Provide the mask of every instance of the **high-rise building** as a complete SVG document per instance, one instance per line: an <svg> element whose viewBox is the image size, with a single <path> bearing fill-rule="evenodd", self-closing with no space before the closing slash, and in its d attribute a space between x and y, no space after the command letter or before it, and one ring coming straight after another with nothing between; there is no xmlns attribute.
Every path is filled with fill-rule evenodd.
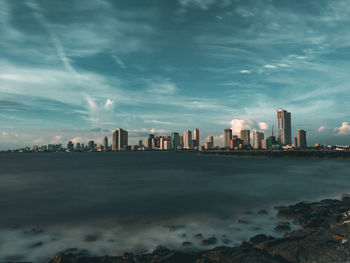
<svg viewBox="0 0 350 263"><path fill-rule="evenodd" d="M239 136L233 136L231 140L230 141L230 149L241 149L243 146L243 140L239 138L237 137Z"/></svg>
<svg viewBox="0 0 350 263"><path fill-rule="evenodd" d="M279 109L278 108L277 113L278 131L277 142L282 145L291 145L292 140L291 125L291 113L283 109Z"/></svg>
<svg viewBox="0 0 350 263"><path fill-rule="evenodd" d="M72 141L69 141L67 145L67 149L71 152L74 151L74 143L73 145Z"/></svg>
<svg viewBox="0 0 350 263"><path fill-rule="evenodd" d="M213 145L214 145L214 141L213 136L209 136L208 138L208 142L212 144Z"/></svg>
<svg viewBox="0 0 350 263"><path fill-rule="evenodd" d="M160 149L163 150L170 150L171 148L171 137L169 136L164 136L160 137Z"/></svg>
<svg viewBox="0 0 350 263"><path fill-rule="evenodd" d="M193 148L192 141L192 132L190 130L186 130L184 133L184 138L183 136L184 144L184 149L191 149Z"/></svg>
<svg viewBox="0 0 350 263"><path fill-rule="evenodd" d="M142 147L143 145L142 140L139 140L138 147Z"/></svg>
<svg viewBox="0 0 350 263"><path fill-rule="evenodd" d="M117 151L118 149L118 143L119 131L117 130L116 129L113 133L112 149L113 151Z"/></svg>
<svg viewBox="0 0 350 263"><path fill-rule="evenodd" d="M184 146L184 139L182 135L179 135L179 146L182 147Z"/></svg>
<svg viewBox="0 0 350 263"><path fill-rule="evenodd" d="M195 147L199 147L200 145L200 138L199 129L197 128L195 129L194 130L194 142L193 146Z"/></svg>
<svg viewBox="0 0 350 263"><path fill-rule="evenodd" d="M307 148L306 133L304 130L300 129L297 133L298 133L298 148L302 149L306 149Z"/></svg>
<svg viewBox="0 0 350 263"><path fill-rule="evenodd" d="M264 138L264 133L262 132L254 131L253 136L253 148L256 149L261 149L262 147L262 142Z"/></svg>
<svg viewBox="0 0 350 263"><path fill-rule="evenodd" d="M228 149L230 148L230 144L232 137L232 130L230 129L225 129L224 132L224 146L227 150Z"/></svg>
<svg viewBox="0 0 350 263"><path fill-rule="evenodd" d="M178 132L175 132L171 133L171 141L172 149L178 149L179 143L180 142L179 139L179 134Z"/></svg>
<svg viewBox="0 0 350 263"><path fill-rule="evenodd" d="M118 150L125 150L127 148L128 144L128 131L124 130L120 128L118 130Z"/></svg>
<svg viewBox="0 0 350 263"><path fill-rule="evenodd" d="M240 137L243 142L243 147L250 147L250 130L249 130L244 129L240 131Z"/></svg>
<svg viewBox="0 0 350 263"><path fill-rule="evenodd" d="M77 142L76 146L75 150L76 148L76 151L81 151L81 146L79 142Z"/></svg>
<svg viewBox="0 0 350 263"><path fill-rule="evenodd" d="M89 141L88 144L88 149L92 151L95 150L95 145L94 141Z"/></svg>
<svg viewBox="0 0 350 263"><path fill-rule="evenodd" d="M108 138L106 135L103 139L103 149L104 151L108 151Z"/></svg>
<svg viewBox="0 0 350 263"><path fill-rule="evenodd" d="M294 148L297 148L298 146L298 141L297 137L294 137L293 140L293 144Z"/></svg>

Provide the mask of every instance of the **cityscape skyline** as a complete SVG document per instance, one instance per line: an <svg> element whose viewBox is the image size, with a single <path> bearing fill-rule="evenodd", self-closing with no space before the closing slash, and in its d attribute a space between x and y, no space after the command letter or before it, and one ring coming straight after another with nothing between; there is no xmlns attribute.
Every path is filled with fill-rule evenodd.
<svg viewBox="0 0 350 263"><path fill-rule="evenodd" d="M39 145L28 146L16 149L9 149L7 150L26 151L66 151L70 152L77 151L98 151L153 150L210 150L214 149L249 150L284 150L295 149L320 148L333 149L336 145L325 145L318 143L312 145L308 145L306 131L298 128L296 136L292 138L291 122L292 124L291 112L281 108L277 110L277 136L274 136L274 125L272 128L270 136L261 130L250 130L243 127L242 126L238 136L235 131L237 127L224 129L222 136L224 144L214 143L214 136L208 136L201 143L200 138L200 131L197 127L193 130L185 130L182 136L177 132L171 132L171 134L156 135L151 132L144 140L140 139L137 144L129 144L129 131L122 128L118 128L112 132L112 143L109 144L108 136L103 136L101 144L96 143L100 140L89 140L87 144L79 142L68 141L67 147L64 147L62 143L57 144ZM338 145L342 149L349 149L350 145Z"/></svg>
<svg viewBox="0 0 350 263"><path fill-rule="evenodd" d="M349 68L350 64L347 51L350 47L348 21L348 2L341 0L279 1L275 0L249 1L186 0L142 1L138 0L122 1L91 1L75 0L64 2L37 0L14 1L0 0L0 68L0 149L16 148L26 144L45 144L68 140L79 141L97 140L118 127L128 128L130 142L135 144L139 138L151 133L164 134L196 127L202 131L201 137L216 136L214 140L224 145L222 130L228 127L235 127L268 131L278 126L275 117L275 109L286 108L293 113L292 132L294 138L300 126L308 132L308 143L337 144L349 144L350 139Z"/></svg>

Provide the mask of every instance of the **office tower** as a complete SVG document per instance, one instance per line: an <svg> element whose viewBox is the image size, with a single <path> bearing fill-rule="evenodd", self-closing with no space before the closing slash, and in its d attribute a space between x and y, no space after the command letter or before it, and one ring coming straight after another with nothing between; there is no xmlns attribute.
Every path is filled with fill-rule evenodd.
<svg viewBox="0 0 350 263"><path fill-rule="evenodd" d="M237 137L239 136L233 136L231 140L230 141L230 149L241 149L243 146L243 140L239 138Z"/></svg>
<svg viewBox="0 0 350 263"><path fill-rule="evenodd" d="M230 142L232 138L232 130L230 129L225 129L224 132L224 147L228 149L229 147L230 149Z"/></svg>
<svg viewBox="0 0 350 263"><path fill-rule="evenodd" d="M108 138L106 135L103 139L103 149L104 151L108 151Z"/></svg>
<svg viewBox="0 0 350 263"><path fill-rule="evenodd" d="M199 147L200 145L200 140L199 129L197 128L195 129L194 130L194 142L193 146L195 147Z"/></svg>
<svg viewBox="0 0 350 263"><path fill-rule="evenodd" d="M253 148L256 149L261 149L262 147L262 141L264 138L264 133L256 131L254 131L253 136Z"/></svg>
<svg viewBox="0 0 350 263"><path fill-rule="evenodd" d="M69 141L67 145L67 149L70 151L74 151L74 143L73 145L72 141Z"/></svg>
<svg viewBox="0 0 350 263"><path fill-rule="evenodd" d="M298 133L298 148L302 149L306 149L307 148L306 133L304 130L300 129L297 133Z"/></svg>
<svg viewBox="0 0 350 263"><path fill-rule="evenodd" d="M209 136L208 138L208 142L209 142L214 145L214 141L213 136Z"/></svg>
<svg viewBox="0 0 350 263"><path fill-rule="evenodd" d="M171 133L171 141L172 149L178 149L179 143L180 143L179 138L179 134L178 132L175 132Z"/></svg>
<svg viewBox="0 0 350 263"><path fill-rule="evenodd" d="M294 137L293 140L293 144L294 148L297 148L298 146L298 141L297 137Z"/></svg>
<svg viewBox="0 0 350 263"><path fill-rule="evenodd" d="M286 111L287 110L279 109L277 111L278 131L277 142L282 145L291 145L291 140L292 142L291 135L292 137L291 128L291 113Z"/></svg>
<svg viewBox="0 0 350 263"><path fill-rule="evenodd" d="M163 150L170 150L171 148L171 137L169 136L161 136L160 139L160 149Z"/></svg>
<svg viewBox="0 0 350 263"><path fill-rule="evenodd" d="M90 150L94 150L95 149L95 145L94 141L89 141L88 144L88 149Z"/></svg>
<svg viewBox="0 0 350 263"><path fill-rule="evenodd" d="M79 142L76 144L76 151L81 151L81 146Z"/></svg>
<svg viewBox="0 0 350 263"><path fill-rule="evenodd" d="M143 145L141 144L143 144L141 139L140 141L139 139L138 147L142 147Z"/></svg>
<svg viewBox="0 0 350 263"><path fill-rule="evenodd" d="M118 145L119 131L117 130L116 129L113 133L112 149L113 151L117 151L118 149Z"/></svg>
<svg viewBox="0 0 350 263"><path fill-rule="evenodd" d="M128 131L124 130L121 128L119 128L118 131L118 150L125 150L127 148L128 144Z"/></svg>
<svg viewBox="0 0 350 263"><path fill-rule="evenodd" d="M250 145L250 130L248 130L244 129L240 131L240 137L243 142L243 147L249 147Z"/></svg>
<svg viewBox="0 0 350 263"><path fill-rule="evenodd" d="M183 147L184 145L184 139L182 135L179 135L179 146Z"/></svg>
<svg viewBox="0 0 350 263"><path fill-rule="evenodd" d="M150 137L146 138L145 143L145 147L149 150L151 150L153 148L154 138L155 137L154 134L149 134L149 136Z"/></svg>
<svg viewBox="0 0 350 263"><path fill-rule="evenodd" d="M184 144L184 149L191 149L193 148L192 141L192 132L190 130L186 130L184 133L184 138L183 136Z"/></svg>

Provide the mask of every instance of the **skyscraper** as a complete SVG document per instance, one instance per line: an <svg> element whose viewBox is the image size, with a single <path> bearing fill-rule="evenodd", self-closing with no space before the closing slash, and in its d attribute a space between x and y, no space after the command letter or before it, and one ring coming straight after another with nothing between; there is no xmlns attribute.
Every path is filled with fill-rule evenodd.
<svg viewBox="0 0 350 263"><path fill-rule="evenodd" d="M113 132L113 136L112 149L113 151L117 151L118 149L118 140L119 134L118 130L116 130Z"/></svg>
<svg viewBox="0 0 350 263"><path fill-rule="evenodd" d="M177 149L179 145L179 134L178 132L175 132L171 133L171 141L172 149Z"/></svg>
<svg viewBox="0 0 350 263"><path fill-rule="evenodd" d="M73 145L72 141L69 141L67 145L67 149L72 152L73 150L74 152L74 143Z"/></svg>
<svg viewBox="0 0 350 263"><path fill-rule="evenodd" d="M184 149L191 149L193 148L192 141L192 132L190 130L186 130L184 133L184 138L183 136L184 144Z"/></svg>
<svg viewBox="0 0 350 263"><path fill-rule="evenodd" d="M194 130L194 145L192 146L196 147L199 147L200 145L200 140L199 129L197 128L195 129Z"/></svg>
<svg viewBox="0 0 350 263"><path fill-rule="evenodd" d="M232 138L232 130L230 129L225 129L224 132L224 147L227 149L231 148L230 147L230 142Z"/></svg>
<svg viewBox="0 0 350 263"><path fill-rule="evenodd" d="M243 142L243 147L249 147L250 145L250 130L248 130L244 129L240 131L240 137Z"/></svg>
<svg viewBox="0 0 350 263"><path fill-rule="evenodd" d="M278 131L277 142L283 145L291 145L292 140L291 125L291 113L283 109L278 109L277 111Z"/></svg>
<svg viewBox="0 0 350 263"><path fill-rule="evenodd" d="M306 133L304 130L300 129L297 133L298 133L298 148L302 149L306 149L307 148Z"/></svg>
<svg viewBox="0 0 350 263"><path fill-rule="evenodd" d="M88 144L88 149L91 151L95 150L95 145L94 141L89 141Z"/></svg>
<svg viewBox="0 0 350 263"><path fill-rule="evenodd" d="M108 138L106 135L103 139L103 149L104 151L108 151Z"/></svg>
<svg viewBox="0 0 350 263"><path fill-rule="evenodd" d="M262 147L262 142L264 138L264 133L262 132L254 131L253 136L253 148L256 149L261 149Z"/></svg>
<svg viewBox="0 0 350 263"><path fill-rule="evenodd" d="M118 150L125 150L128 145L128 131L124 130L120 128L118 130Z"/></svg>

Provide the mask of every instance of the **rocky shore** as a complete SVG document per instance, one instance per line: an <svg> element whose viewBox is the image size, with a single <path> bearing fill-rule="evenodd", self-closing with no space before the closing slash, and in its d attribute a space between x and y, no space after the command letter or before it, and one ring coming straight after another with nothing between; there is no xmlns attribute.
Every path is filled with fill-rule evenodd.
<svg viewBox="0 0 350 263"><path fill-rule="evenodd" d="M294 263L298 262L302 263L311 262L323 263L338 262L350 262L350 243L348 242L350 225L350 195L344 195L340 200L330 199L326 199L319 202L302 202L289 206L274 207L278 211L277 216L283 220L288 220L302 227L301 229L285 233L284 237L280 238L276 238L262 234L253 237L247 242L243 242L239 247L219 247L209 250L198 252L178 251L170 250L161 246L157 247L152 253L138 255L130 253L126 253L122 256L118 257L102 256L104 257L97 257L89 255L86 251L80 251L76 249L71 249L57 254L49 263L214 263L218 262L227 263L239 262L246 263L255 263L259 262L268 263ZM288 224L282 224L276 227L283 231L288 229Z"/></svg>

